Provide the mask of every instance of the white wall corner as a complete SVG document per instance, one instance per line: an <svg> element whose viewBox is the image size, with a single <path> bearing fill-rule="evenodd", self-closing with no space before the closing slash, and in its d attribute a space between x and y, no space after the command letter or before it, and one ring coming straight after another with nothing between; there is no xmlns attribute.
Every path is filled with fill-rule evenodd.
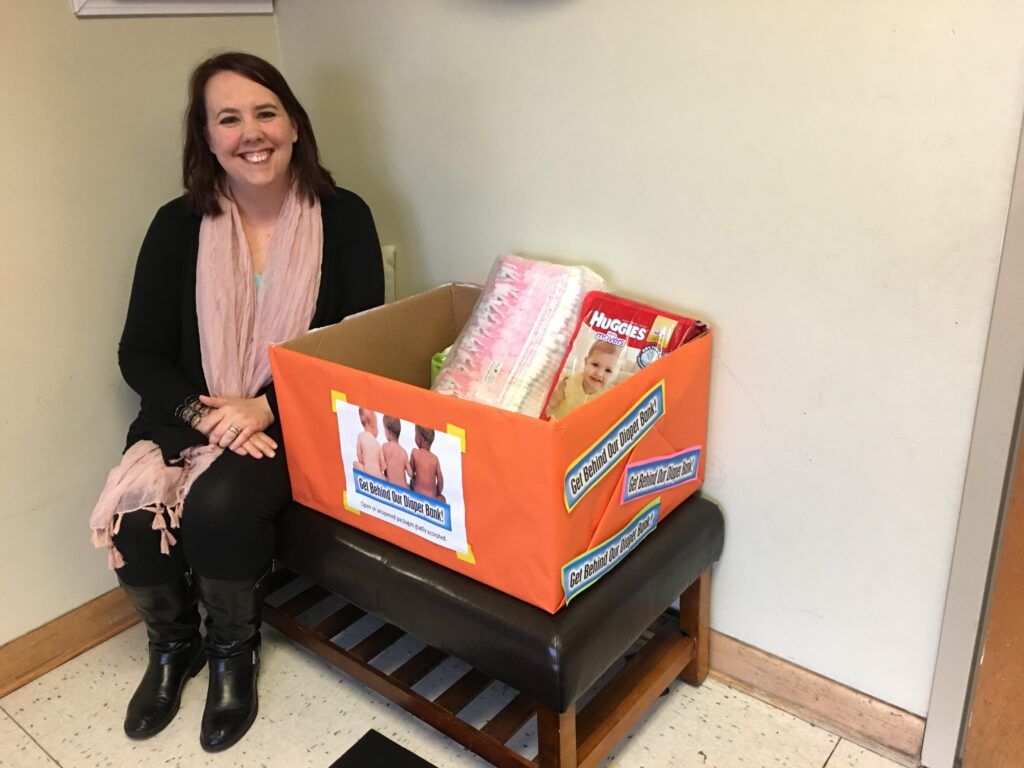
<svg viewBox="0 0 1024 768"><path fill-rule="evenodd" d="M1024 138L1019 142L1015 173L1009 200L1005 233L957 529L921 759L924 768L952 768L956 763L971 698L979 634L983 629L990 563L997 549L1000 514L1006 502L1006 490L1011 482L1024 361L1024 347L1019 336L1024 322Z"/></svg>

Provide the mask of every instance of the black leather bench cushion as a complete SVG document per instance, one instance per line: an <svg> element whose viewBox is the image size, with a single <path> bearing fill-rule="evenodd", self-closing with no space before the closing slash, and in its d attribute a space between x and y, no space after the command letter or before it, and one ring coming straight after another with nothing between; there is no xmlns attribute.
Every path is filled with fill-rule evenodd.
<svg viewBox="0 0 1024 768"><path fill-rule="evenodd" d="M662 522L625 560L565 608L553 615L296 503L283 512L278 521L278 558L284 565L426 643L455 656L532 697L551 710L564 712L698 576L718 558L723 547L724 521L717 505L698 495L685 502Z"/></svg>

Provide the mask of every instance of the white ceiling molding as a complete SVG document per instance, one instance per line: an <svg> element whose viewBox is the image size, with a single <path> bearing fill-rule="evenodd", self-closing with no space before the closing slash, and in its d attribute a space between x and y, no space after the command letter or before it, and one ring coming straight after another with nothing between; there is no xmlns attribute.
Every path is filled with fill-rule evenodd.
<svg viewBox="0 0 1024 768"><path fill-rule="evenodd" d="M118 16L205 15L273 14L273 0L70 0L74 13L79 17Z"/></svg>

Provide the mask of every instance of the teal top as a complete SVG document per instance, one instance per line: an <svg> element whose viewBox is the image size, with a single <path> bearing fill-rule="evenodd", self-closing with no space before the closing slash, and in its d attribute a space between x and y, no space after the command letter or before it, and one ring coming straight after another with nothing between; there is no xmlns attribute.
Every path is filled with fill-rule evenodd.
<svg viewBox="0 0 1024 768"><path fill-rule="evenodd" d="M259 290L261 282L261 274L257 273L254 273L255 286L257 291Z"/></svg>

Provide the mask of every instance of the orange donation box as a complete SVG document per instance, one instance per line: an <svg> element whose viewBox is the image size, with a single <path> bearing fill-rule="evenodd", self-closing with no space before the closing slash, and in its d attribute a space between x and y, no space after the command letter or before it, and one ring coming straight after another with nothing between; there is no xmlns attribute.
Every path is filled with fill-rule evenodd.
<svg viewBox="0 0 1024 768"><path fill-rule="evenodd" d="M471 285L451 284L356 315L270 349L294 500L552 613L597 581L658 526L658 521L701 486L705 469L711 335L710 331L659 359L557 421L546 421L429 391L431 355L451 344L471 314L480 289Z"/></svg>

